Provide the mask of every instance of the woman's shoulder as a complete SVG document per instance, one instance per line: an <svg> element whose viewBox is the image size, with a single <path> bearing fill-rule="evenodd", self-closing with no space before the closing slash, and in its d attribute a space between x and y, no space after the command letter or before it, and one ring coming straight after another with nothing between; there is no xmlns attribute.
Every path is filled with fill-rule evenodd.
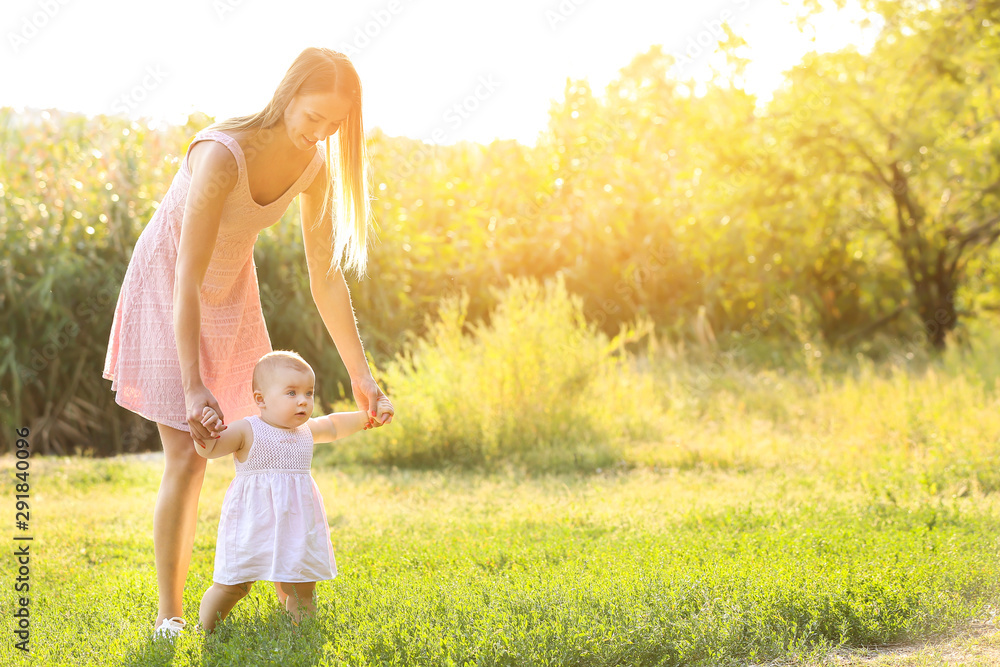
<svg viewBox="0 0 1000 667"><path fill-rule="evenodd" d="M239 163L235 154L231 147L218 140L217 136L210 133L206 134L198 133L189 147L187 159L188 168L191 173L195 173L200 170L205 170L210 173L225 172L235 173L239 168Z"/></svg>

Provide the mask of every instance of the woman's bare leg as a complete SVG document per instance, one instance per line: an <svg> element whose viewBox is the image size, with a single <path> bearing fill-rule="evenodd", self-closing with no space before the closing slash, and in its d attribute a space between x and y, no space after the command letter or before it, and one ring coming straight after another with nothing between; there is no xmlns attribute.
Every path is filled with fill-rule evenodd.
<svg viewBox="0 0 1000 667"><path fill-rule="evenodd" d="M286 599L288 594L283 590L280 582L274 582L276 593L278 597L279 604L283 609L286 604Z"/></svg>
<svg viewBox="0 0 1000 667"><path fill-rule="evenodd" d="M191 558L197 520L197 508L206 468L206 459L197 454L190 433L157 423L165 457L165 464L154 512L153 536L159 598L159 607L156 626L164 619L176 616L183 617L182 600L185 581Z"/></svg>
<svg viewBox="0 0 1000 667"><path fill-rule="evenodd" d="M236 585L225 585L214 582L212 586L206 591L202 599L199 613L201 625L206 633L212 632L219 621L224 620L237 602L248 594L253 582L248 582Z"/></svg>
<svg viewBox="0 0 1000 667"><path fill-rule="evenodd" d="M286 609L291 615L295 622L300 622L302 615L315 613L316 610L314 594L316 582L298 583L290 583L284 582L280 585L287 594L285 603Z"/></svg>

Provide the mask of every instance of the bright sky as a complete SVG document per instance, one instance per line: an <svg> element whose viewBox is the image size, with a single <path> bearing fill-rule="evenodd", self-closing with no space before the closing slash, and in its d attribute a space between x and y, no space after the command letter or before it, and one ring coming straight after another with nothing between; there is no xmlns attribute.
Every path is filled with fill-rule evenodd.
<svg viewBox="0 0 1000 667"><path fill-rule="evenodd" d="M496 137L532 144L546 124L551 101L561 98L567 77L587 79L598 94L636 55L659 43L667 53L698 56L682 73L703 76L722 21L746 38L751 48L747 89L765 98L781 82L781 71L794 66L804 52L834 50L853 42L865 46L861 32L844 16L823 17L813 43L790 23L796 6L777 0L358 0L281 0L179 0L158 3L133 0L4 0L0 15L0 106L55 108L92 114L121 113L158 122L180 123L195 109L222 118L256 112L266 104L294 58L307 46L323 46L349 54L363 80L365 128L381 127L386 133L449 143L464 139L489 143Z"/></svg>

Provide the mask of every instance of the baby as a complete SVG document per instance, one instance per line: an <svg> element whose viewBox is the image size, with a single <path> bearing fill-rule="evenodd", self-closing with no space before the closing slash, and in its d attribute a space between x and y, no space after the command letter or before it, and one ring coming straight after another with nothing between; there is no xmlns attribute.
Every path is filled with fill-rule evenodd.
<svg viewBox="0 0 1000 667"><path fill-rule="evenodd" d="M310 471L314 443L332 442L364 429L370 417L363 411L335 413L313 418L315 374L310 366L295 352L274 351L261 358L253 371L252 388L261 414L232 422L216 439L197 443L198 454L209 459L234 454L236 475L226 493L219 523L213 582L201 601L200 619L203 629L209 633L247 593L254 581L274 581L279 600L297 624L303 614L315 612L315 582L335 578L337 571L323 500ZM389 423L394 409L384 396L376 405L376 420ZM202 422L210 429L219 423L218 413L206 406Z"/></svg>

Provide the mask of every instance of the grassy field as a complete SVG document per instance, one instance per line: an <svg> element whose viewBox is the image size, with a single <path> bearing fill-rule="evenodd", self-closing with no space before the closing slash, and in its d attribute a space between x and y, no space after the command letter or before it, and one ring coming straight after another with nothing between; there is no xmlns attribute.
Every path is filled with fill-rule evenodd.
<svg viewBox="0 0 1000 667"><path fill-rule="evenodd" d="M959 494L929 494L920 483L877 490L851 480L775 469L728 471L639 468L591 475L538 475L318 469L315 474L327 504L341 576L319 585L320 615L296 630L279 614L273 589L259 585L211 638L189 632L171 648L148 640L156 603L150 523L160 467L157 461L34 460L35 497L31 665L411 664L416 665L603 665L756 664L779 659L846 665L833 649L874 645L960 633L974 619L988 617L998 591L997 497L975 489ZM203 491L198 533L185 601L185 615L194 620L201 594L210 583L216 524L232 463L213 462ZM0 662L11 665L12 640L5 634ZM4 609L12 609L10 586L4 583ZM932 662L877 664L965 664Z"/></svg>
<svg viewBox="0 0 1000 667"><path fill-rule="evenodd" d="M390 427L317 448L314 474L326 500L340 576L319 586L320 612L297 629L279 612L273 588L259 584L212 637L188 631L173 647L149 640L156 609L152 514L162 463L153 456L138 459L32 458L31 656L16 655L9 630L0 644L0 664L75 665L856 665L997 664L1000 642L991 630L1000 601L1000 363L995 359L1000 337L987 327L934 361L902 348L877 364L864 357L839 358L813 341L777 357L753 348L686 350L650 340L646 356L611 360L607 340L577 341L581 359L530 357L530 318L523 316L517 329L497 317L492 330L518 333L425 349L412 365L425 380L398 365L392 372L397 417ZM201 595L211 582L217 520L233 463L223 460L211 463L201 498L198 530L185 600L185 614L193 627ZM465 381L506 386L509 394L462 409ZM13 521L14 459L0 459L0 488ZM13 610L14 561L4 558L0 598L5 610ZM587 443L578 452L550 421L555 415ZM503 458L512 434L523 439L515 457ZM579 394L547 403L546 397L574 386ZM512 391L533 381L552 392ZM538 340L552 340L550 336L538 314ZM454 343L459 326L435 334ZM494 378L474 380L471 363ZM392 458L421 468L388 466ZM519 419L497 422L500 411Z"/></svg>

